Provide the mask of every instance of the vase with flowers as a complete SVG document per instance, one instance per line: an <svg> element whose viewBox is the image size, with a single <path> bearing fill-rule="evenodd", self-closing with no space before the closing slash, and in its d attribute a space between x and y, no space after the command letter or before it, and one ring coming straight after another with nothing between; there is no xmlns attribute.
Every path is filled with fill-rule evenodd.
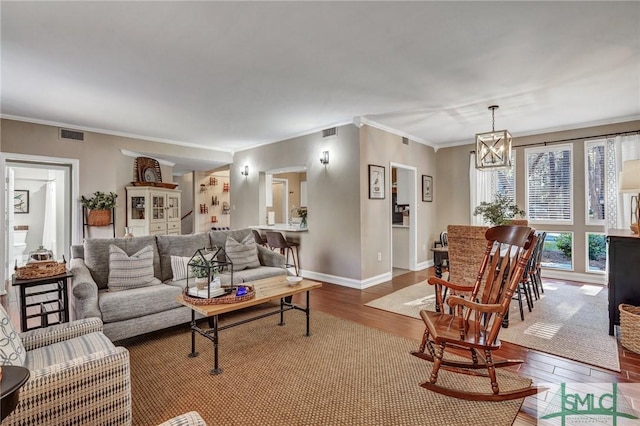
<svg viewBox="0 0 640 426"><path fill-rule="evenodd" d="M301 228L307 228L307 214L308 212L306 207L300 207L302 208L298 208L296 212L299 217L301 218L300 227Z"/></svg>

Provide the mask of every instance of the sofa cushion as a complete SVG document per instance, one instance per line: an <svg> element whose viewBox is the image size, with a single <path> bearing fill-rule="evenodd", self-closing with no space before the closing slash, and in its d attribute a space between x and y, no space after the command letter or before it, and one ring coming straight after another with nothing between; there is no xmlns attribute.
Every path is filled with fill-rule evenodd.
<svg viewBox="0 0 640 426"><path fill-rule="evenodd" d="M261 266L263 267L241 270L243 271L234 272L234 280L237 284L241 280L240 282L248 283L251 281L283 275L287 275L288 274L286 269L275 267L271 267Z"/></svg>
<svg viewBox="0 0 640 426"><path fill-rule="evenodd" d="M118 291L147 286L160 284L160 280L153 275L153 249L151 245L146 246L130 256L117 246L111 244L110 251L108 287L110 291Z"/></svg>
<svg viewBox="0 0 640 426"><path fill-rule="evenodd" d="M247 228L241 228L241 229L222 231L209 231L209 236L211 240L211 246L213 247L224 248L227 240L227 236L231 236L235 241L241 241L249 235L253 235L251 229Z"/></svg>
<svg viewBox="0 0 640 426"><path fill-rule="evenodd" d="M25 366L25 357L26 351L19 335L13 326L5 309L0 305L0 365Z"/></svg>
<svg viewBox="0 0 640 426"><path fill-rule="evenodd" d="M154 253L153 262L154 276L160 278L161 276L160 261L155 236L152 235L130 238L98 239L87 239L84 243L84 255L85 263L91 273L92 277L100 289L107 288L108 277L109 273L109 249L110 245L114 245L120 248L129 255L135 253L147 245L152 245Z"/></svg>
<svg viewBox="0 0 640 426"><path fill-rule="evenodd" d="M172 279L173 275L171 267L171 255L191 258L198 249L207 248L211 247L208 233L199 233L190 235L157 235L157 243L161 268L159 278L164 282Z"/></svg>
<svg viewBox="0 0 640 426"><path fill-rule="evenodd" d="M99 297L99 304L102 315L103 322L108 323L141 317L152 314L167 311L182 306L175 300L177 296L182 294L182 287L175 285L170 285L161 284L149 287L143 287L124 291L112 292L101 291Z"/></svg>
<svg viewBox="0 0 640 426"><path fill-rule="evenodd" d="M58 364L64 363L83 356L102 351L111 351L115 350L114 344L101 332L94 332L77 337L65 340L48 345L29 351L26 358L25 366L31 370L35 370Z"/></svg>
<svg viewBox="0 0 640 426"><path fill-rule="evenodd" d="M194 277L192 270L191 271L188 265L191 258L187 256L178 256L170 255L171 262L171 266L172 276L171 281L177 281L186 279L188 277Z"/></svg>
<svg viewBox="0 0 640 426"><path fill-rule="evenodd" d="M233 272L240 271L244 269L255 268L260 267L260 262L257 253L257 245L253 235L249 233L240 243L228 235L225 244L225 249L226 253L233 265Z"/></svg>

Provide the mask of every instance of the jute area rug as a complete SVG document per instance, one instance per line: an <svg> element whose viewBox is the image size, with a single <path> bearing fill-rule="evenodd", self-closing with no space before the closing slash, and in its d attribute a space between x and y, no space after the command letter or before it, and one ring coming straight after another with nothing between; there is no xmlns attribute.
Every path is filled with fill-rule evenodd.
<svg viewBox="0 0 640 426"><path fill-rule="evenodd" d="M134 425L154 425L186 411L197 410L210 425L406 425L512 425L523 399L501 402L474 402L455 399L431 392L419 386L430 375L431 363L409 355L419 343L318 312L312 312L310 337L304 337L304 314L300 312L286 312L286 326L277 326L277 316L269 317L221 332L220 359L223 374L215 376L209 374L213 360L213 344L198 335L196 342L199 357L187 358L190 347L190 333L185 326L119 342L130 350ZM442 384L477 391L490 391L489 380L443 371L440 377ZM530 380L502 371L499 380L504 390L529 386Z"/></svg>
<svg viewBox="0 0 640 426"><path fill-rule="evenodd" d="M521 320L517 301L512 301L509 314L510 319L509 327L500 331L500 340L596 366L620 372L617 342L615 336L608 336L608 302L607 288L595 285L584 285L580 286L557 283L544 283L545 292L538 301L534 300L533 312L529 312L523 299L525 312L524 321ZM420 319L419 310L435 310L435 295L433 286L421 282L395 292L366 304L368 306Z"/></svg>

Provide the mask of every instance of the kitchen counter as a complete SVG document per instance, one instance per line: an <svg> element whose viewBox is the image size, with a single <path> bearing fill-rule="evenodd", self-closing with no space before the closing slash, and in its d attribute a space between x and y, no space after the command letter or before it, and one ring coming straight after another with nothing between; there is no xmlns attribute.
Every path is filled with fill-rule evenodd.
<svg viewBox="0 0 640 426"><path fill-rule="evenodd" d="M259 225L249 226L250 229L257 229L270 231L293 232L307 232L309 228L300 228L299 224L294 225L290 225L282 223L277 223L274 225Z"/></svg>

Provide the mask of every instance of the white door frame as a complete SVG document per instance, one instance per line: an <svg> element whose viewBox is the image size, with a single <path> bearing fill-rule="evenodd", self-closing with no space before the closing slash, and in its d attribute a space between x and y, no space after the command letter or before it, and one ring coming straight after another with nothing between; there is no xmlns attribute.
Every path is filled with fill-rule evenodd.
<svg viewBox="0 0 640 426"><path fill-rule="evenodd" d="M275 176L272 180L272 184L275 183L282 183L283 185L282 203L283 213L283 223L288 224L289 217L289 213L288 200L289 196L288 179L284 178L275 178Z"/></svg>
<svg viewBox="0 0 640 426"><path fill-rule="evenodd" d="M8 239L7 234L8 218L6 213L8 209L13 207L11 201L6 199L7 183L6 172L7 174L7 161L13 161L20 162L70 166L71 194L71 204L70 208L71 214L71 244L82 244L82 234L81 207L79 203L74 203L74 200L79 200L79 159L74 159L11 153L0 153L0 198L0 205L4 212L4 218L0 223L0 253L3 259L8 262L7 255L7 249ZM9 277L5 276L6 265L2 266L0 274L0 283L4 283Z"/></svg>
<svg viewBox="0 0 640 426"><path fill-rule="evenodd" d="M417 168L415 167L399 163L390 162L389 167L390 172L389 176L391 176L391 170L394 168L407 170L410 174L409 183L410 181L409 195L409 214L409 270L414 271L418 270L417 263L417 206L418 208L417 199ZM393 272L393 220L389 220L390 232L391 237L390 242L390 249L389 270Z"/></svg>

